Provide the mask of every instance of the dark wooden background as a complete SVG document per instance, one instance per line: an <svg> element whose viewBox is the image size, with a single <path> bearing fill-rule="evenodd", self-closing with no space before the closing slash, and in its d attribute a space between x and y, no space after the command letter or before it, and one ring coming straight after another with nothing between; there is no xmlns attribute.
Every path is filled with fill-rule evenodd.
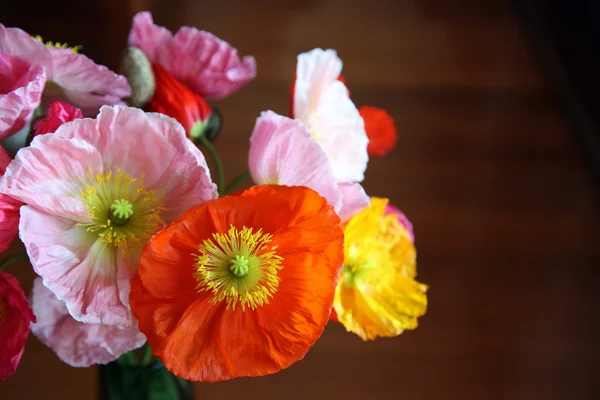
<svg viewBox="0 0 600 400"><path fill-rule="evenodd" d="M285 114L297 54L315 47L336 48L345 62L344 73L356 103L385 107L396 120L400 134L397 149L385 159L372 159L364 184L369 194L388 197L408 214L416 228L420 280L430 285L429 310L418 329L396 338L366 343L333 324L302 361L273 376L195 386L200 399L600 399L600 322L597 297L600 292L600 204L598 191L569 127L528 51L513 13L503 0L350 0L122 1L106 2L2 0L0 22L55 40L83 45L88 55L115 68L134 11L154 6L155 21L174 30L181 25L193 25L214 33L258 60L258 78L237 94L218 104L225 118L225 128L217 142L231 178L245 168L249 135L256 117L266 108ZM94 399L97 369L73 369L59 362L52 352L31 337L17 375L0 384L0 399ZM33 276L26 263L12 268L29 290Z"/></svg>

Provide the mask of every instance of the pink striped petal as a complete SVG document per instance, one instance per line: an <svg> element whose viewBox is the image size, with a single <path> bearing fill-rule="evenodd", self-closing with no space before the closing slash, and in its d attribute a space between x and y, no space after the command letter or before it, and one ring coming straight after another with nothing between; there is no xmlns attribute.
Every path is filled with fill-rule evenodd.
<svg viewBox="0 0 600 400"><path fill-rule="evenodd" d="M124 353L142 346L145 341L145 336L135 328L121 328L100 324L88 324L77 321L70 315L65 303L57 298L51 290L44 286L41 278L37 278L34 282L32 292L32 307L38 321L31 325L31 331L40 341L52 349L62 361L74 367L86 367L96 364L105 364L114 360Z"/></svg>
<svg viewBox="0 0 600 400"><path fill-rule="evenodd" d="M128 41L129 45L139 48L144 52L151 62L159 65L164 68L178 79L186 83L196 92L207 99L218 99L223 98L238 90L256 76L256 63L253 57L247 56L240 60L236 50L227 43L208 32L198 30L192 27L182 27L174 36L167 30L154 24L150 12L141 12L134 17Z"/></svg>
<svg viewBox="0 0 600 400"><path fill-rule="evenodd" d="M36 65L32 65L25 61L0 52L0 141L24 128L29 122L33 113L40 103L42 92L45 84L46 78L43 68Z"/></svg>
<svg viewBox="0 0 600 400"><path fill-rule="evenodd" d="M87 231L75 222L68 219L47 214L25 205L21 210L20 237L24 244L35 272L43 278L45 284L57 297L65 302L70 314L78 321L89 323L98 323L126 327L135 327L138 323L128 308L129 301L121 301L129 295L129 280L136 271L117 262L118 248L99 239L97 235Z"/></svg>
<svg viewBox="0 0 600 400"><path fill-rule="evenodd" d="M15 159L8 167L4 175L0 180L0 192L40 210L57 216L61 216L78 222L87 223L91 222L89 213L83 202L78 198L83 188L85 180L90 171L103 172L103 161L101 153L88 143L80 139L66 139L53 135L43 135L35 138L29 147L20 149Z"/></svg>

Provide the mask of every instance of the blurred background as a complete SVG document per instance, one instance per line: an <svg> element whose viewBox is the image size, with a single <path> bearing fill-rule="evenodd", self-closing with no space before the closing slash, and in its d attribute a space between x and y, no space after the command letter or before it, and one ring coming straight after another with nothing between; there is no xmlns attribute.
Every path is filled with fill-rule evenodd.
<svg viewBox="0 0 600 400"><path fill-rule="evenodd" d="M405 212L415 225L419 280L429 285L429 309L418 329L395 338L366 343L332 323L304 360L273 376L195 385L198 399L596 399L600 398L600 322L597 297L600 292L600 197L594 173L597 138L594 134L595 96L579 96L581 88L591 93L598 79L592 36L585 34L586 25L560 8L561 1L447 0L209 0L0 1L0 23L19 27L45 39L83 46L83 53L116 70L133 14L144 9L152 10L155 22L174 31L185 24L209 31L238 48L241 55L256 56L259 76L237 94L215 104L224 116L224 129L216 142L231 179L246 168L248 139L258 114L267 108L286 115L297 54L318 47L336 49L344 61L344 75L356 104L383 107L395 118L399 134L397 148L384 159L371 159L364 185L369 194L388 198ZM31 336L17 374L0 385L0 399L94 399L97 386L97 369L74 369L60 362L52 352ZM29 291L34 274L25 262L9 268ZM559 53L556 43L573 52ZM16 240L10 251L23 251ZM561 20L562 33L556 29L556 20Z"/></svg>

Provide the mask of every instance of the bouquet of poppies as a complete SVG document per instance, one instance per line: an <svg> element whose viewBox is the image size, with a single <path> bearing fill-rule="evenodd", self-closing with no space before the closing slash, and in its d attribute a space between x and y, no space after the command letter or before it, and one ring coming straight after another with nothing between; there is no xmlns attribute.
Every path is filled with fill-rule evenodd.
<svg viewBox="0 0 600 400"><path fill-rule="evenodd" d="M427 308L426 286L416 281L416 255L412 225L386 198L368 197L361 185L369 156L383 156L395 146L396 132L392 118L381 108L355 106L341 74L342 62L334 50L316 49L299 55L291 92L289 117L266 111L259 115L249 140L248 172L226 185L219 155L212 143L221 126L221 114L206 101L228 97L256 77L255 58L238 56L237 50L210 33L183 26L175 35L154 23L148 11L135 15L119 75L85 57L78 47L44 41L17 28L0 27L0 141L25 130L29 138L12 159L0 146L0 253L18 235L37 276L29 297L10 273L0 271L0 380L15 373L30 331L65 363L79 368L103 363L120 367L150 366L189 381L216 381L276 373L303 358L331 320L366 340L394 336L414 327ZM1 260L2 270L20 255L10 255ZM254 185L243 191L235 187L250 178ZM210 172L204 156L210 157L215 168ZM122 368L111 378L118 381Z"/></svg>

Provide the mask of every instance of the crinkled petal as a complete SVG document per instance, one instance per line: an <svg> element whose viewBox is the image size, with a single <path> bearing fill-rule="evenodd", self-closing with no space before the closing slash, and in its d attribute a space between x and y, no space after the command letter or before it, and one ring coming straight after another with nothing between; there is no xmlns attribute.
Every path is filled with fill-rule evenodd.
<svg viewBox="0 0 600 400"><path fill-rule="evenodd" d="M54 82L64 90L64 95L76 106L83 109L85 113L95 113L102 104L112 105L122 103L121 98L129 96L131 91L126 78L111 71L104 66L98 65L84 55L75 53L69 49L45 46L41 41L34 39L25 32L17 28L7 28L0 24L0 52L21 58L33 64L43 67L48 80Z"/></svg>
<svg viewBox="0 0 600 400"><path fill-rule="evenodd" d="M321 96L332 83L337 80L341 73L343 65L342 61L337 55L336 51L331 49L323 50L318 48L308 52L300 54L297 59L297 65L294 95L294 117L304 122L309 121L309 114L315 110L319 103Z"/></svg>
<svg viewBox="0 0 600 400"><path fill-rule="evenodd" d="M369 197L365 192L362 186L357 183L339 183L338 186L342 194L342 205L338 213L342 222L345 222L369 205Z"/></svg>
<svg viewBox="0 0 600 400"><path fill-rule="evenodd" d="M343 83L335 80L325 91L322 95L316 109L310 115L308 125L309 129L326 154L331 163L337 181L344 182L361 182L364 178L364 173L367 167L368 157L367 151L368 139L364 127L364 123L355 106L350 99Z"/></svg>
<svg viewBox="0 0 600 400"><path fill-rule="evenodd" d="M68 219L47 214L25 205L21 210L20 237L24 244L35 272L43 278L45 284L57 297L65 302L71 316L79 321L89 323L100 323L124 327L136 327L137 321L130 311L126 299L129 292L129 280L135 272L119 263L117 248L101 240L92 232L87 232L85 228Z"/></svg>
<svg viewBox="0 0 600 400"><path fill-rule="evenodd" d="M0 194L0 253L5 251L16 236L18 232L19 214L20 202L4 194ZM0 145L0 177L3 175L6 168L12 159L8 155Z"/></svg>
<svg viewBox="0 0 600 400"><path fill-rule="evenodd" d="M25 61L7 54L0 52L0 141L24 128L31 118L34 111L39 105L46 80L46 76L42 67L37 65L32 65Z"/></svg>
<svg viewBox="0 0 600 400"><path fill-rule="evenodd" d="M41 278L37 278L34 282L32 292L32 306L38 322L31 325L31 331L40 341L52 349L62 361L74 367L87 367L94 364L105 364L114 360L124 353L142 346L145 341L145 337L139 330L132 328L122 328L100 324L88 324L77 321L70 315L65 303L57 298L51 290L44 286Z"/></svg>
<svg viewBox="0 0 600 400"><path fill-rule="evenodd" d="M47 78L63 88L65 96L70 103L82 109L84 115L95 115L102 105L116 105L123 104L123 99L132 93L125 77L115 73L102 65L98 65L84 55L75 53L68 49L50 48L53 61L52 75Z"/></svg>
<svg viewBox="0 0 600 400"><path fill-rule="evenodd" d="M327 199L337 212L342 207L342 197L326 155L301 122L278 115L271 111L266 111L258 118L250 140L249 167L253 180L258 184L275 184L291 186L305 186L314 190Z"/></svg>
<svg viewBox="0 0 600 400"><path fill-rule="evenodd" d="M117 107L102 107L97 119L80 119L63 125L55 132L54 136L71 140L79 137L96 148L102 156L105 165L110 165L114 169L118 167L133 177L142 178L146 189L156 191L156 195L160 197L166 210L162 217L168 223L175 219L184 211L192 206L216 197L216 187L211 180L205 158L195 145L188 139L182 126L175 119L156 113L146 113L137 108L116 106Z"/></svg>
<svg viewBox="0 0 600 400"><path fill-rule="evenodd" d="M4 175L0 180L0 192L48 213L84 223L91 222L89 213L83 202L78 198L83 188L84 179L90 172L103 172L102 154L88 143L80 139L67 139L52 135L43 135L35 138L29 147L23 148L18 152L14 161L10 163Z"/></svg>
<svg viewBox="0 0 600 400"><path fill-rule="evenodd" d="M134 17L131 31L129 37L129 45L142 49L151 62L156 63L172 74L178 79L186 83L196 92L207 99L217 99L226 97L239 89L256 76L256 63L253 57L247 56L240 60L236 50L227 43L208 32L201 31L191 27L182 27L173 37L168 30L153 24L152 15L148 12L141 12Z"/></svg>

